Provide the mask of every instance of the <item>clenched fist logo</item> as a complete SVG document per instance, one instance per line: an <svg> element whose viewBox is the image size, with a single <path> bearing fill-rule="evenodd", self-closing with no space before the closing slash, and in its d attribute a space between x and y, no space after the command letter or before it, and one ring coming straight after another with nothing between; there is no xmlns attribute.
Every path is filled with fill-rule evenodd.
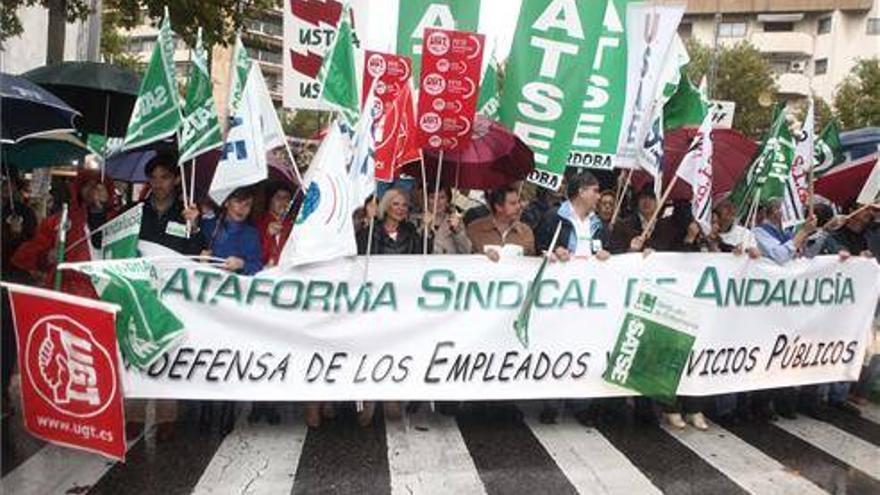
<svg viewBox="0 0 880 495"><path fill-rule="evenodd" d="M39 347L38 355L39 371L43 379L51 389L53 393L53 400L57 403L65 404L69 402L67 391L70 378L70 374L68 370L68 361L67 357L63 352L63 348L60 338L61 334L59 329L55 327L48 332Z"/></svg>

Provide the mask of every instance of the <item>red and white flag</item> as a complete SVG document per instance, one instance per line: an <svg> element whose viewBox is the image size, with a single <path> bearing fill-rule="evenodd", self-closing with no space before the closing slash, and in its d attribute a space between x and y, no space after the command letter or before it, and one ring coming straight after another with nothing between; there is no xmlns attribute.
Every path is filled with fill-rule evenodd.
<svg viewBox="0 0 880 495"><path fill-rule="evenodd" d="M119 371L119 357L115 327L117 306L102 302L43 289L4 283L9 292L17 341L24 423L26 431L49 442L97 453L118 460L124 460L126 449L122 392Z"/></svg>
<svg viewBox="0 0 880 495"><path fill-rule="evenodd" d="M703 232L708 235L711 230L711 222L712 206L711 202L713 173L712 166L712 159L713 149L711 137L712 127L712 112L707 112L697 134L691 144L689 150L682 160L677 171L677 176L691 185L693 193L692 200L692 212L694 220L699 224Z"/></svg>

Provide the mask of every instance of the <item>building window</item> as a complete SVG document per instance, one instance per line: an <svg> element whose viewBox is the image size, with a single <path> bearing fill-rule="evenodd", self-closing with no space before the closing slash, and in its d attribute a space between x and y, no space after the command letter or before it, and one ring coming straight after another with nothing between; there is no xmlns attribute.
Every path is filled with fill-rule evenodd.
<svg viewBox="0 0 880 495"><path fill-rule="evenodd" d="M822 75L827 73L828 67L828 58L823 58L821 59L816 59L814 63L814 75Z"/></svg>
<svg viewBox="0 0 880 495"><path fill-rule="evenodd" d="M794 31L794 22L765 22L763 25L764 32L790 32Z"/></svg>
<svg viewBox="0 0 880 495"><path fill-rule="evenodd" d="M817 34L822 35L820 34L825 34L830 33L832 25L832 17L826 17L818 20L817 30Z"/></svg>
<svg viewBox="0 0 880 495"><path fill-rule="evenodd" d="M719 37L745 37L747 26L745 22L723 22L718 25L718 33Z"/></svg>
<svg viewBox="0 0 880 495"><path fill-rule="evenodd" d="M691 37L693 27L692 23L688 22L683 22L679 24L678 31L679 36L683 38L687 38Z"/></svg>
<svg viewBox="0 0 880 495"><path fill-rule="evenodd" d="M880 17L876 18L869 18L867 22L867 35L880 35Z"/></svg>

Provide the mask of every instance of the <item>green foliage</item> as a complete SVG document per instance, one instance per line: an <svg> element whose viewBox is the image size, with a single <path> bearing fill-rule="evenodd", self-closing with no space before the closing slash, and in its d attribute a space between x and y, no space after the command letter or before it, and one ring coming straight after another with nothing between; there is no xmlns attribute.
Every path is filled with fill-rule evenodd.
<svg viewBox="0 0 880 495"><path fill-rule="evenodd" d="M736 105L733 127L748 136L759 139L770 125L772 114L772 105L761 106L761 103L773 102L776 98L777 88L770 65L758 50L748 42L743 42L730 46L718 46L716 77L711 97L716 100L725 100L734 101ZM687 70L691 80L698 84L708 73L713 50L691 39L686 44L691 60Z"/></svg>
<svg viewBox="0 0 880 495"><path fill-rule="evenodd" d="M847 130L870 126L880 126L880 58L875 57L870 59L860 59L845 80L838 86L834 101L834 105L843 129Z"/></svg>
<svg viewBox="0 0 880 495"><path fill-rule="evenodd" d="M815 130L817 135L835 116L830 105L822 97L814 96ZM796 103L793 107L792 115L797 123L795 127L799 129L806 116L808 99L804 99Z"/></svg>
<svg viewBox="0 0 880 495"><path fill-rule="evenodd" d="M17 14L18 9L38 5L49 9L50 4L57 5L61 3L59 0L54 1L50 0L3 0L0 4L0 42L4 41L8 38L18 36L24 31ZM86 19L91 14L90 4L90 0L64 0L65 14L68 22L73 22Z"/></svg>
<svg viewBox="0 0 880 495"><path fill-rule="evenodd" d="M199 26L203 29L203 39L206 46L212 46L216 44L227 45L234 41L236 30L243 24L248 12L269 9L278 5L277 0L178 0L170 2L166 0L104 0L105 9L115 10L119 16L119 27L131 28L143 23L143 11L155 24L159 23L164 14L164 7L168 7L173 31L184 39L189 46L194 46Z"/></svg>
<svg viewBox="0 0 880 495"><path fill-rule="evenodd" d="M141 61L138 57L129 53L127 45L127 38L120 33L119 26L119 22L120 13L114 10L105 10L102 15L101 34L101 52L104 61L110 63L131 69L142 75L146 69L146 63Z"/></svg>

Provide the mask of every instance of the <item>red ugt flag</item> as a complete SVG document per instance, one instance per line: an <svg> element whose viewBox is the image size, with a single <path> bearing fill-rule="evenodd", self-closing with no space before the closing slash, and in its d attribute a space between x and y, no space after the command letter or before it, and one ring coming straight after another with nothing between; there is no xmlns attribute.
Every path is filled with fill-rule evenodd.
<svg viewBox="0 0 880 495"><path fill-rule="evenodd" d="M122 393L118 370L118 354L115 325L116 306L85 298L72 296L57 292L12 284L3 284L8 288L17 338L24 422L27 432L47 441L100 454L123 461L126 449Z"/></svg>

